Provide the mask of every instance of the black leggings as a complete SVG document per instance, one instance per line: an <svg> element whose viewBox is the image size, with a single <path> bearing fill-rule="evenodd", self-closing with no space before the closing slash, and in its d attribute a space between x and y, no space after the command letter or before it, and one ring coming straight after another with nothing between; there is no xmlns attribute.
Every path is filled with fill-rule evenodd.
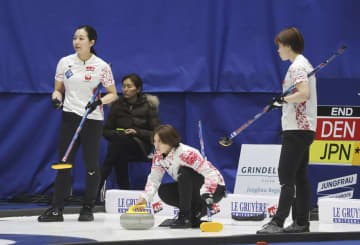
<svg viewBox="0 0 360 245"><path fill-rule="evenodd" d="M196 212L202 208L203 203L200 194L200 189L204 182L204 177L196 172L192 169L187 167L180 167L178 181L173 183L161 184L158 190L159 197L167 204L173 206L178 207L181 213L189 217L196 214ZM225 195L225 186L218 185L218 186L213 196L215 203L219 202Z"/></svg>
<svg viewBox="0 0 360 245"><path fill-rule="evenodd" d="M283 131L283 140L279 163L278 171L281 189L277 213L275 215L273 219L279 226L283 226L284 221L288 217L292 204L293 206L293 217L299 225L304 225L308 222L310 209L311 197L311 191L308 176L309 148L315 137L315 132L311 131L297 130L292 131Z"/></svg>
<svg viewBox="0 0 360 245"><path fill-rule="evenodd" d="M84 204L93 206L95 203L100 176L98 164L99 154L103 123L99 120L86 119L81 130L78 138L75 142L66 162L74 164L75 157L80 145L82 146L83 158L87 174L86 177L86 187L84 200ZM79 125L82 117L70 112L63 112L62 117L62 122L60 132L58 151L58 157L60 163L73 137L75 132ZM70 190L71 184L71 169L65 169L63 170L58 170L56 178L52 203L53 207L64 208L64 200Z"/></svg>
<svg viewBox="0 0 360 245"><path fill-rule="evenodd" d="M120 189L129 189L128 163L134 161L142 161L146 158L138 143L129 135L122 135L117 141L109 142L108 147L107 153L103 164L100 171L101 175L100 188L102 187L105 181L112 171L114 167L116 171L117 182Z"/></svg>

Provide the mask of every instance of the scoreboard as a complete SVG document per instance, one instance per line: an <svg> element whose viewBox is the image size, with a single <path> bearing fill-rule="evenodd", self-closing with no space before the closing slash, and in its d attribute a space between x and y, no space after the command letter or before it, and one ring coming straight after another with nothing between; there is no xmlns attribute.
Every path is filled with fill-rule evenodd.
<svg viewBox="0 0 360 245"><path fill-rule="evenodd" d="M309 164L309 177L312 188L312 206L315 206L319 198L325 197L346 198L360 198L360 189L358 186L358 176L360 173L360 106L318 106L318 112L316 137L310 148Z"/></svg>
<svg viewBox="0 0 360 245"><path fill-rule="evenodd" d="M360 107L344 106L319 106L318 110L317 129L316 138L310 149L310 162L314 164L329 164L360 166Z"/></svg>

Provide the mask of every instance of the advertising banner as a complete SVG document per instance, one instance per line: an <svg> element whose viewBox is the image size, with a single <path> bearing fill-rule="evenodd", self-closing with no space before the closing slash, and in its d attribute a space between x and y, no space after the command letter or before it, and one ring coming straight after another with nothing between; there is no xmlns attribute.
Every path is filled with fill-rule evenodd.
<svg viewBox="0 0 360 245"><path fill-rule="evenodd" d="M267 218L272 217L276 213L278 201L278 196L266 196L250 195L234 194L230 196L231 204L231 216L238 216L243 217L256 216L264 213L264 217ZM237 222L233 222L236 224Z"/></svg>
<svg viewBox="0 0 360 245"><path fill-rule="evenodd" d="M280 192L280 186L277 171L281 148L281 145L259 145L243 144L241 149L235 185L234 193L239 194L264 196L278 196Z"/></svg>
<svg viewBox="0 0 360 245"><path fill-rule="evenodd" d="M106 191L105 202L105 211L108 213L117 213L121 214L126 212L131 206L135 204L139 197L142 191L128 190L111 189ZM145 210L153 214L158 216L175 217L179 213L179 209L175 207L168 205L161 201L158 195L156 194L152 202L148 202ZM213 209L215 217L220 218L227 218L231 217L231 207L233 198L230 193L227 198L223 198L220 202L213 205Z"/></svg>
<svg viewBox="0 0 360 245"><path fill-rule="evenodd" d="M139 197L142 191L131 190L131 191L127 190L111 189L106 191L105 202L105 211L108 213L125 213L131 206L135 204ZM161 201L157 194L154 198L153 202L148 202L145 210L151 213L162 216L174 216L178 213L178 209L174 207L168 205Z"/></svg>
<svg viewBox="0 0 360 245"><path fill-rule="evenodd" d="M360 200L355 199L351 200L347 200L334 198L323 198L319 200L319 219L320 223L329 224L355 224L360 225Z"/></svg>

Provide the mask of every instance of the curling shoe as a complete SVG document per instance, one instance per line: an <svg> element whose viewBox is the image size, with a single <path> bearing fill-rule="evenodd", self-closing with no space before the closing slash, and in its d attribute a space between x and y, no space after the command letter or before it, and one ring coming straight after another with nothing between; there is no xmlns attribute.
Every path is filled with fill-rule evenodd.
<svg viewBox="0 0 360 245"><path fill-rule="evenodd" d="M268 222L270 223L265 224L261 230L258 230L256 234L266 234L277 233L281 233L283 232L283 228L279 226L278 225L276 222L272 221Z"/></svg>
<svg viewBox="0 0 360 245"><path fill-rule="evenodd" d="M310 231L309 226L310 226L308 222L306 223L308 224L302 225L298 225L295 220L292 224L285 228L284 227L284 232L287 233L297 233L308 232Z"/></svg>
<svg viewBox="0 0 360 245"><path fill-rule="evenodd" d="M61 209L52 207L48 209L43 213L43 214L38 217L38 222L62 222L64 221L63 216L63 209Z"/></svg>
<svg viewBox="0 0 360 245"><path fill-rule="evenodd" d="M185 215L180 212L177 219L170 225L170 228L175 229L181 229L188 228L192 228L192 223L189 217Z"/></svg>
<svg viewBox="0 0 360 245"><path fill-rule="evenodd" d="M78 221L93 221L94 219L92 208L90 205L83 205L83 206L80 211L80 215L79 216Z"/></svg>

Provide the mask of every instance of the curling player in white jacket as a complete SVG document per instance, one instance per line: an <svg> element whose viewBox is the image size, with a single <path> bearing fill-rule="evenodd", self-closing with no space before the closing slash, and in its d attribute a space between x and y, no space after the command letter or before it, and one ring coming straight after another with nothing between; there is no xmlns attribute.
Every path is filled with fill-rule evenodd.
<svg viewBox="0 0 360 245"><path fill-rule="evenodd" d="M144 192L138 200L136 204L141 205L151 202L157 191L160 198L167 204L173 206L178 207L180 211L177 219L169 226L172 228L194 228L200 226L200 218L207 214L207 208L212 208L213 204L218 202L226 195L226 191L224 179L220 173L210 162L203 158L200 152L196 149L190 146L180 143L180 137L177 131L170 125L161 125L154 130L153 142L156 150L153 160L151 171L148 177ZM160 184L166 171L176 182L170 183Z"/></svg>

